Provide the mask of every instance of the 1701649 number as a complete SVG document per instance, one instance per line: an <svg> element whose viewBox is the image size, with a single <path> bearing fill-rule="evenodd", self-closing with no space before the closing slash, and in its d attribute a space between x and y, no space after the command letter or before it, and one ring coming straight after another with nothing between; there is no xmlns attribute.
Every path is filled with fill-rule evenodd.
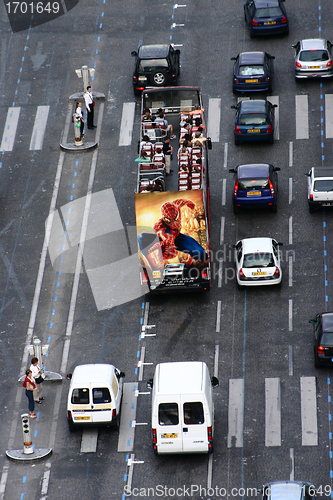
<svg viewBox="0 0 333 500"><path fill-rule="evenodd" d="M17 1L13 1L5 4L7 9L7 14L47 14L47 13L51 14L56 14L60 11L60 6L59 2L47 2L45 6L41 1L36 3L32 2Z"/></svg>
<svg viewBox="0 0 333 500"><path fill-rule="evenodd" d="M321 485L316 488L316 495L330 497L331 495L331 487L332 486L328 485L323 486Z"/></svg>

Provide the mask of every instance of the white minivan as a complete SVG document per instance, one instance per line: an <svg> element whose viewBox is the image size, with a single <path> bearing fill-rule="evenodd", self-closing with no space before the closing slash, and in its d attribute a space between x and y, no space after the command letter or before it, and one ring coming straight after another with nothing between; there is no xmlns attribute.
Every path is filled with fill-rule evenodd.
<svg viewBox="0 0 333 500"><path fill-rule="evenodd" d="M77 366L74 370L72 376L70 373L67 377L71 379L68 395L67 408L67 416L69 427L71 431L80 426L91 424L98 425L113 425L118 426L123 388L123 377L126 375L112 365L106 364L86 364Z"/></svg>
<svg viewBox="0 0 333 500"><path fill-rule="evenodd" d="M207 365L203 362L191 361L187 362L173 362L157 364L155 371L154 379L147 384L152 390L152 433L154 454L177 453L210 453L213 449L213 438L214 412L212 388L218 385L217 377L210 377Z"/></svg>

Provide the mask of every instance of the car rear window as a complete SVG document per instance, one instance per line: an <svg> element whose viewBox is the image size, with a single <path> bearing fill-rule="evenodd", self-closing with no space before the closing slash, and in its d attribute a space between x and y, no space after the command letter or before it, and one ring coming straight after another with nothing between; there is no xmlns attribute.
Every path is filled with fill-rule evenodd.
<svg viewBox="0 0 333 500"><path fill-rule="evenodd" d="M270 7L266 8L258 8L255 13L255 18L269 18L274 17L283 16L283 14L280 8L281 7Z"/></svg>
<svg viewBox="0 0 333 500"><path fill-rule="evenodd" d="M245 254L244 257L243 266L241 266L245 268L264 267L272 267L275 265L274 261L273 254L269 252L263 253L259 252L261 253L253 253Z"/></svg>
<svg viewBox="0 0 333 500"><path fill-rule="evenodd" d="M178 404L176 403L162 403L160 404L159 405L159 424L162 425L178 425L179 421L179 415Z"/></svg>
<svg viewBox="0 0 333 500"><path fill-rule="evenodd" d="M110 393L108 388L94 388L93 391L93 404L109 403L111 402L111 398Z"/></svg>
<svg viewBox="0 0 333 500"><path fill-rule="evenodd" d="M168 64L167 60L163 58L164 59L141 59L139 65L139 71L144 71L151 70L151 69L159 67L168 68Z"/></svg>
<svg viewBox="0 0 333 500"><path fill-rule="evenodd" d="M324 192L333 191L333 179L331 180L327 179L329 180L315 180L314 183L314 188L313 186L314 191L319 192Z"/></svg>
<svg viewBox="0 0 333 500"><path fill-rule="evenodd" d="M186 402L188 403L184 403L183 407L184 415L184 424L188 425L197 424L203 424L204 422L204 414L202 402Z"/></svg>
<svg viewBox="0 0 333 500"><path fill-rule="evenodd" d="M89 404L89 392L88 388L82 388L84 389L79 388L81 389L74 389L72 393L71 402L73 404Z"/></svg>
<svg viewBox="0 0 333 500"><path fill-rule="evenodd" d="M324 61L328 61L329 59L329 55L327 51L325 50L304 50L302 51L301 51L299 56L299 60L305 62Z"/></svg>
<svg viewBox="0 0 333 500"><path fill-rule="evenodd" d="M264 66L262 65L243 65L239 67L239 75L241 76L245 76L264 75L265 73Z"/></svg>
<svg viewBox="0 0 333 500"><path fill-rule="evenodd" d="M255 179L251 178L248 178L244 179L239 179L238 190L243 191L241 190L262 189L269 189L269 182L268 178L259 178Z"/></svg>
<svg viewBox="0 0 333 500"><path fill-rule="evenodd" d="M328 347L333 346L333 333L323 333L320 343L320 345L325 346L323 347Z"/></svg>
<svg viewBox="0 0 333 500"><path fill-rule="evenodd" d="M267 116L264 114L258 113L255 114L242 114L239 119L239 125L247 126L248 125L267 125Z"/></svg>

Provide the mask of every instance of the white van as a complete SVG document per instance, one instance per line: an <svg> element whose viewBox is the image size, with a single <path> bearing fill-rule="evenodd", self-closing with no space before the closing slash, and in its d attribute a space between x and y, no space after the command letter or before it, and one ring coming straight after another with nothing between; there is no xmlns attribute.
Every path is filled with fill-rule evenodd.
<svg viewBox="0 0 333 500"><path fill-rule="evenodd" d="M68 396L67 409L67 417L70 431L79 426L91 424L97 425L101 424L118 426L123 386L123 377L126 375L112 365L106 364L88 364L78 366L74 369L73 374L68 376L71 380Z"/></svg>
<svg viewBox="0 0 333 500"><path fill-rule="evenodd" d="M148 387L152 388L152 429L153 447L155 454L174 453L211 453L213 448L213 428L214 412L212 392L212 386L219 385L216 377L210 378L207 365L203 362L193 362L174 362L157 364L153 381L148 382Z"/></svg>

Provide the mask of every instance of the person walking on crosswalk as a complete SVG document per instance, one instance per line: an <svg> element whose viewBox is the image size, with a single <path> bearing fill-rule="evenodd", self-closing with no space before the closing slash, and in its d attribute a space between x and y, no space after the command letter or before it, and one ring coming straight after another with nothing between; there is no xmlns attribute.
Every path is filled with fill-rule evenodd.
<svg viewBox="0 0 333 500"><path fill-rule="evenodd" d="M93 95L91 90L91 86L87 86L87 91L84 95L85 102L87 114L87 123L88 129L93 129L97 127L94 124L94 108L95 104L93 99Z"/></svg>

